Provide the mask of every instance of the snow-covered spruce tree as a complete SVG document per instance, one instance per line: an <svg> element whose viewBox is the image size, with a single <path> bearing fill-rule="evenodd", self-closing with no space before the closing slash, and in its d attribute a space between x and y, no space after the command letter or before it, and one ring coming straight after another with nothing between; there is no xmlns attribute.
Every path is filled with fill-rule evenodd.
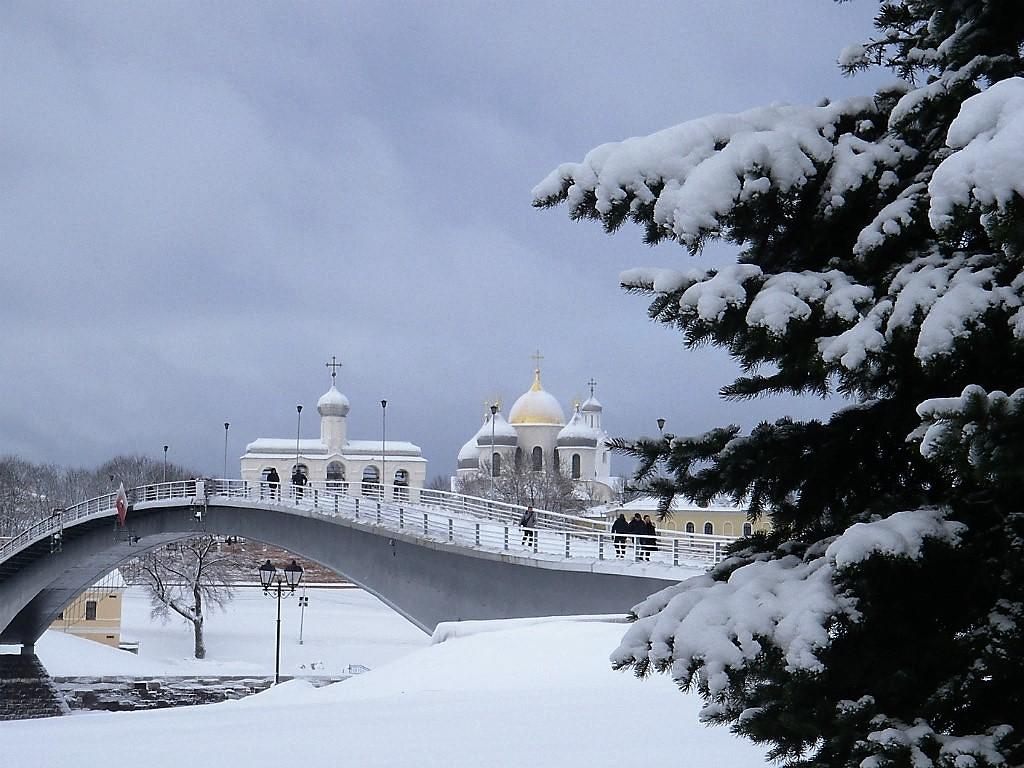
<svg viewBox="0 0 1024 768"><path fill-rule="evenodd" d="M775 106L696 120L648 136L596 147L581 162L562 165L533 191L536 206L567 204L573 219L598 218L609 232L630 220L643 226L648 244L673 239L696 255L712 239L737 245L737 263L717 270L631 270L621 276L625 289L652 296L651 318L679 329L689 347L709 343L727 348L745 374L721 390L727 399L782 392L817 395L837 391L852 402L825 422L780 420L743 435L731 425L700 435L620 444L640 461L637 481L668 500L677 493L703 502L724 493L772 519L774 532L739 542L723 565L655 595L633 609L637 619L611 658L616 667L664 671L704 696L703 718L770 746L770 756L800 766L1007 766L1024 764L1024 240L1024 9L1018 0L893 0L879 6L874 39L843 51L839 64L849 73L872 66L889 67L900 83L870 96L809 107Z"/></svg>

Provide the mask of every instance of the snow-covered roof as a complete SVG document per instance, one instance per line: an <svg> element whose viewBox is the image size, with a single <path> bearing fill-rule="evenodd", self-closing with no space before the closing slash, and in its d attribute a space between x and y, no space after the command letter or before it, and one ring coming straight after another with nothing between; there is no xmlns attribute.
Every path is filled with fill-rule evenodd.
<svg viewBox="0 0 1024 768"><path fill-rule="evenodd" d="M373 453L380 455L382 447L382 441L368 440L354 440L346 443L341 449L343 455L355 457ZM405 456L420 457L422 452L420 447L407 441L385 441L383 445L388 457L395 456Z"/></svg>
<svg viewBox="0 0 1024 768"><path fill-rule="evenodd" d="M259 438L246 446L246 454L282 454L295 456L297 444L295 439L265 438ZM327 446L319 438L298 440L298 453L308 455L326 454Z"/></svg>
<svg viewBox="0 0 1024 768"><path fill-rule="evenodd" d="M518 434L513 426L508 423L499 410L493 417L488 419L477 433L476 442L478 446L483 447L490 446L493 436L493 444L497 446L515 446L518 441Z"/></svg>
<svg viewBox="0 0 1024 768"><path fill-rule="evenodd" d="M469 468L461 466L463 462L473 462L472 466L475 467L476 463L479 459L479 449L477 445L477 439L475 435L463 445L458 454L459 468Z"/></svg>
<svg viewBox="0 0 1024 768"><path fill-rule="evenodd" d="M560 447L596 447L601 437L597 430L589 426L583 416L578 405L572 418L568 424L559 432L556 444Z"/></svg>
<svg viewBox="0 0 1024 768"><path fill-rule="evenodd" d="M671 506L672 512L693 511L736 513L746 514L746 507L726 503L713 504L706 507L701 507L695 504L676 497ZM624 504L615 506L612 510L616 515L619 511L638 512L652 512L657 511L660 501L657 497L646 495L637 498Z"/></svg>
<svg viewBox="0 0 1024 768"><path fill-rule="evenodd" d="M247 446L246 456L256 455L261 458L294 459L296 454L296 441L283 439L260 438ZM378 440L353 440L346 443L341 447L339 455L345 458L365 459L381 455L382 442ZM421 460L422 451L420 447L407 441L386 441L383 445L388 456L400 457L404 460ZM300 439L298 445L299 458L309 458L324 459L328 458L328 447L318 439Z"/></svg>
<svg viewBox="0 0 1024 768"><path fill-rule="evenodd" d="M318 400L317 407L318 413L323 417L345 417L351 408L347 397L343 394L332 384L331 388Z"/></svg>
<svg viewBox="0 0 1024 768"><path fill-rule="evenodd" d="M599 412L603 410L602 404L592 395L582 404L581 410L585 412Z"/></svg>

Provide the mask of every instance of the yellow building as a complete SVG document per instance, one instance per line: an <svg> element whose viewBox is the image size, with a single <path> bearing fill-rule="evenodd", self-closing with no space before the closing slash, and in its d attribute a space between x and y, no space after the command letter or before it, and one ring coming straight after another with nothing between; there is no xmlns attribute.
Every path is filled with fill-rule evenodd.
<svg viewBox="0 0 1024 768"><path fill-rule="evenodd" d="M677 497L673 502L670 517L662 521L658 520L658 499L651 496L643 496L626 503L608 506L608 521L614 521L620 513L625 515L628 521L637 512L642 516L650 515L657 528L677 531L736 537L747 535L754 531L766 531L771 529L770 521L762 519L752 524L748 519L745 508L727 505L714 505L704 508L685 502Z"/></svg>
<svg viewBox="0 0 1024 768"><path fill-rule="evenodd" d="M100 581L82 593L71 602L51 625L50 629L72 634L117 648L120 642L123 594L126 588L126 584L119 570L114 570Z"/></svg>

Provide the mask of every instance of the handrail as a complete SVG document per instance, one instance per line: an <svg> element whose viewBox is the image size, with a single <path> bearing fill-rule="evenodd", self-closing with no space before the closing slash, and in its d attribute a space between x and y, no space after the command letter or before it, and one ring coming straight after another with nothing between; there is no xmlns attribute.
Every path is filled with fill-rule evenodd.
<svg viewBox="0 0 1024 768"><path fill-rule="evenodd" d="M290 507L328 517L340 517L400 531L426 539L549 559L627 560L678 566L694 561L713 564L721 560L732 537L659 530L652 536L611 533L606 522L537 509L537 525L526 530L519 525L523 506L449 492L403 486L358 483L360 494L348 494L349 485L342 482L316 483L305 486L239 480L199 479L145 485L128 491L129 502L135 505L189 498L192 504L207 504L219 497L269 503L286 503ZM115 495L111 493L81 502L34 524L0 546L0 564L25 546L83 518L113 515Z"/></svg>

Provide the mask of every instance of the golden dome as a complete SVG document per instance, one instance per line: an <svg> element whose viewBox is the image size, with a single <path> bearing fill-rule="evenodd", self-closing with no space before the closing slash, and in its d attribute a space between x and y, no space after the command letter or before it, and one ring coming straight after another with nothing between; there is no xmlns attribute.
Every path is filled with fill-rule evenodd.
<svg viewBox="0 0 1024 768"><path fill-rule="evenodd" d="M556 398L542 389L540 378L540 368L536 369L533 383L529 390L518 398L509 412L509 423L515 425L541 424L546 425L565 425L564 413Z"/></svg>

